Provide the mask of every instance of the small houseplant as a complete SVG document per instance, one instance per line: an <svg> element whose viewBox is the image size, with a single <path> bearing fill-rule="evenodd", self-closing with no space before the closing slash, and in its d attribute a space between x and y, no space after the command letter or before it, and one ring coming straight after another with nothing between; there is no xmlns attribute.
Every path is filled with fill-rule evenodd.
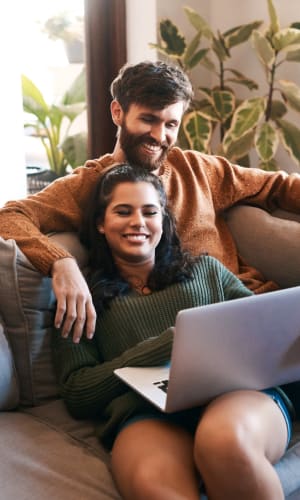
<svg viewBox="0 0 300 500"><path fill-rule="evenodd" d="M84 163L87 158L87 146L86 133L81 133L74 135L70 135L70 128L74 121L86 108L85 71L82 70L71 86L57 103L48 104L44 98L43 94L31 80L26 76L22 75L23 108L26 114L25 127L30 127L33 136L41 140L46 152L49 164L49 169L58 177L66 174L68 166L73 168Z"/></svg>
<svg viewBox="0 0 300 500"><path fill-rule="evenodd" d="M42 28L43 33L47 34L50 40L61 40L64 44L67 56L70 63L82 63L84 59L84 19L80 16L74 16L65 11L46 20Z"/></svg>

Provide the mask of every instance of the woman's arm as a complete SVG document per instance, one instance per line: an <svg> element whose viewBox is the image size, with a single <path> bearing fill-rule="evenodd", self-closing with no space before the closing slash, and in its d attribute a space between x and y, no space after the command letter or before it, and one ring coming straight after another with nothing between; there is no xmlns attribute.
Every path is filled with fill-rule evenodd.
<svg viewBox="0 0 300 500"><path fill-rule="evenodd" d="M102 409L114 398L128 391L128 387L114 375L114 369L126 366L147 366L164 364L170 359L173 337L173 329L169 328L157 337L150 338L125 351L119 356L109 361L103 361L96 344L96 340L88 340L83 338L79 344L74 344L70 338L63 339L59 331L54 332L53 349L54 360L62 396L71 414L78 418L88 418L101 414Z"/></svg>

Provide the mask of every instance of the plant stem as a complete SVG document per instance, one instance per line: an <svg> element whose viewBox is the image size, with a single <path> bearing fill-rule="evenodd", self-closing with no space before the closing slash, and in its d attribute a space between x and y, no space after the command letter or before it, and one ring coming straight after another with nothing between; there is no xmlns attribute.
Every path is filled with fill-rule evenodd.
<svg viewBox="0 0 300 500"><path fill-rule="evenodd" d="M225 73L223 61L221 59L220 62L220 72L219 76L220 80L220 88L221 90L225 90L225 88L224 73ZM222 143L225 133L225 131L224 126L222 122L220 122L220 142Z"/></svg>
<svg viewBox="0 0 300 500"><path fill-rule="evenodd" d="M270 71L269 92L268 93L267 104L265 114L265 121L268 122L271 116L273 99L274 85L275 80L276 62L276 53L275 58Z"/></svg>

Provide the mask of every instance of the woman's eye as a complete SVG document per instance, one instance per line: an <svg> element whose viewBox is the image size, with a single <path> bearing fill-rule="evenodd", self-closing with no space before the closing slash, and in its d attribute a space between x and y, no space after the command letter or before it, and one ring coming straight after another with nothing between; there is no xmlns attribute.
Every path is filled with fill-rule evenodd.
<svg viewBox="0 0 300 500"><path fill-rule="evenodd" d="M128 216L130 212L127 210L120 210L116 212L119 216Z"/></svg>
<svg viewBox="0 0 300 500"><path fill-rule="evenodd" d="M151 211L148 211L144 213L144 216L149 217L157 215L158 212L155 210Z"/></svg>

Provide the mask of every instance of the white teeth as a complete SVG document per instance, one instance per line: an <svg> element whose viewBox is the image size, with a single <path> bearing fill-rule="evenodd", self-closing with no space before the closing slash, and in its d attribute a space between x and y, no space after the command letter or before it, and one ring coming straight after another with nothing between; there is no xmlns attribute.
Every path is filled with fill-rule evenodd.
<svg viewBox="0 0 300 500"><path fill-rule="evenodd" d="M154 152L158 151L162 148L159 146L150 144L146 143L145 142L144 147L149 149L150 150Z"/></svg>
<svg viewBox="0 0 300 500"><path fill-rule="evenodd" d="M130 239L138 241L143 241L147 239L147 236L144 234L127 234L129 235L125 235L126 239Z"/></svg>

